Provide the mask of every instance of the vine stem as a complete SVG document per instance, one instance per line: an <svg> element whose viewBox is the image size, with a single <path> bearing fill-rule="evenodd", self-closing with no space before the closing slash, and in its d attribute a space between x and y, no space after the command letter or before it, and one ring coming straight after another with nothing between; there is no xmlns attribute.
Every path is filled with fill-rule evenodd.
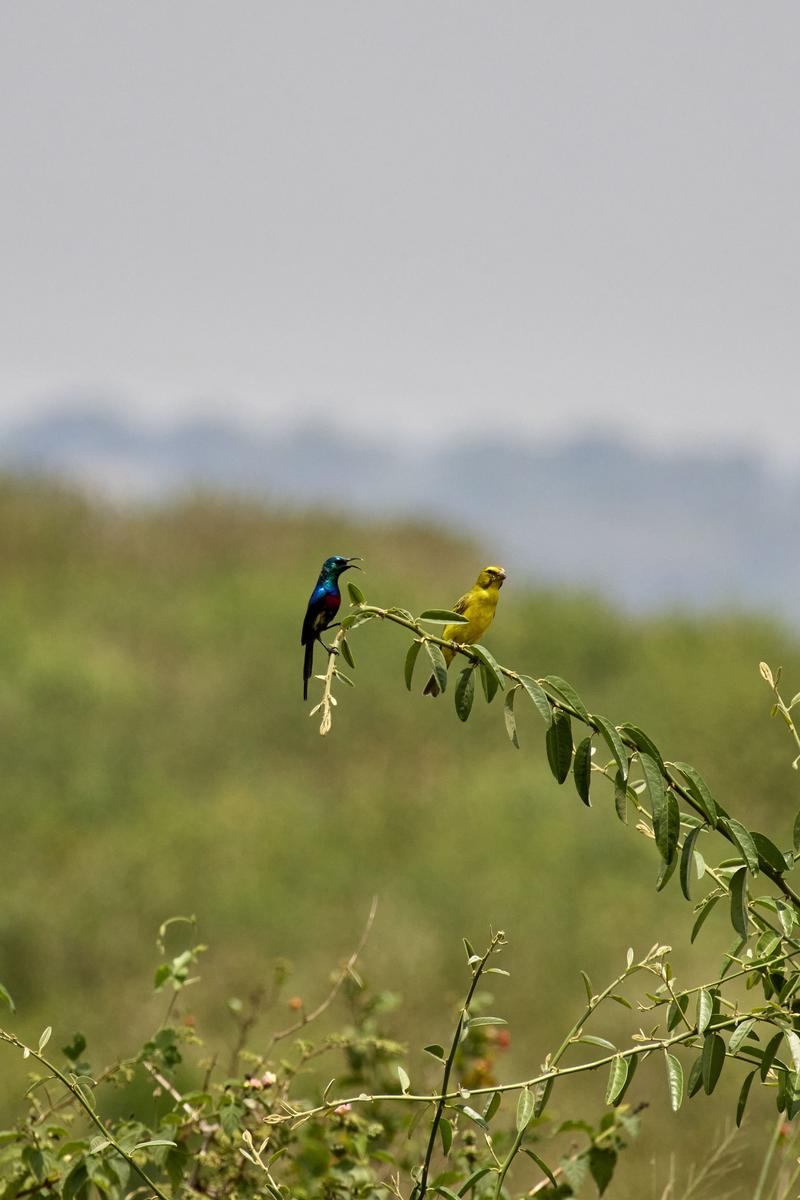
<svg viewBox="0 0 800 1200"><path fill-rule="evenodd" d="M640 1054L644 1055L689 1042L699 1037L695 1029L662 1039L646 1039L625 1050L615 1052L592 1061L554 1070L546 1070L527 1080L470 1089L470 1096L488 1096L497 1092L504 1093L519 1091L526 1088L531 1090L538 1085L562 1077L580 1074L607 1066L617 1059L627 1059ZM303 1123L319 1115L332 1111L338 1106L345 1104L367 1104L386 1101L420 1103L441 1105L442 1109L447 1102L461 1099L461 1091L443 1091L430 1094L400 1093L361 1094L327 1101L308 1109L291 1111L284 1117L266 1117L265 1122L269 1124L278 1124L293 1120ZM741 1018L737 1016L715 1023L713 1031L728 1030L740 1023ZM726 1056L742 1061L752 1067L753 1062L738 1051L733 1055Z"/></svg>
<svg viewBox="0 0 800 1200"><path fill-rule="evenodd" d="M432 1123L420 1178L412 1194L416 1200L423 1200L426 1194L428 1176L437 1135L447 1100L447 1089L454 1060L460 1041L464 1022L468 1015L469 1006L482 974L491 955L505 943L505 937L502 931L498 931L492 938L489 946L480 960L474 967L471 984L457 1022L449 1053L444 1068L441 1091Z"/></svg>
<svg viewBox="0 0 800 1200"><path fill-rule="evenodd" d="M401 612L363 603L353 605L356 613L387 620L412 632L419 640L433 643L463 656L477 666L480 660L469 647L429 632L423 628L418 620L404 616ZM668 788L681 798L686 805L707 821L703 808L695 800L688 789L667 770L662 770L661 774ZM335 705L335 698L330 695L330 689L335 673L335 664L329 663L325 679L325 690L323 699L313 712L323 709L323 726L319 732L328 733L332 723L331 704ZM554 698L548 690L547 681L539 679L538 683L545 690L552 705L585 725L595 733L602 732L597 724L580 713L563 698ZM800 897L783 878L782 874L765 862L761 868L763 872L795 907L800 915ZM500 674L517 684L521 683L519 673L498 664ZM715 828L729 843L738 849L735 839L721 824ZM637 751L638 747L621 733L622 741L630 750ZM348 628L343 628L337 635L334 645L346 634Z"/></svg>
<svg viewBox="0 0 800 1200"><path fill-rule="evenodd" d="M44 1057L39 1051L27 1046L14 1035L0 1028L0 1039L22 1050L24 1055L35 1059L66 1087L86 1113L89 1118L112 1147L127 1163L159 1200L171 1200L135 1160L132 1154L124 1150L87 1100L81 1088L66 1075L54 1064Z"/></svg>

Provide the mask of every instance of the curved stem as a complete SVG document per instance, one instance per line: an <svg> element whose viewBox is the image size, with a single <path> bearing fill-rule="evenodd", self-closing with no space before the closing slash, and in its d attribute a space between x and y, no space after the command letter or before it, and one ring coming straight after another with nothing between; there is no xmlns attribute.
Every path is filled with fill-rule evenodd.
<svg viewBox="0 0 800 1200"><path fill-rule="evenodd" d="M131 1168L153 1192L161 1200L169 1200L169 1198L138 1164L130 1153L124 1150L87 1100L81 1088L76 1084L55 1065L37 1051L27 1046L11 1033L0 1029L0 1038L10 1044L15 1046L28 1056L34 1058L65 1086L85 1112L91 1121L117 1153L128 1163Z"/></svg>

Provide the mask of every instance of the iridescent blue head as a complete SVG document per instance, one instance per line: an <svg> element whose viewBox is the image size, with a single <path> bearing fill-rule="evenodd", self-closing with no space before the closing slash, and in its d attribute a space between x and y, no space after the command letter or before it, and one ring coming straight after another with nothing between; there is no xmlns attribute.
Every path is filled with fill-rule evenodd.
<svg viewBox="0 0 800 1200"><path fill-rule="evenodd" d="M326 558L322 566L320 574L320 582L323 583L337 581L341 574L345 571L351 568L362 569L356 565L362 560L357 556L349 558L337 555Z"/></svg>

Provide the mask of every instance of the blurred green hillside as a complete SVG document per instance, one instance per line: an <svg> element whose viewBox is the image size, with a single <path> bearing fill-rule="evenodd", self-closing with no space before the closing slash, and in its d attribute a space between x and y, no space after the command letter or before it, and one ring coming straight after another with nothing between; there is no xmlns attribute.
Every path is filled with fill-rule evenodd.
<svg viewBox="0 0 800 1200"><path fill-rule="evenodd" d="M435 702L404 690L401 668L409 638L375 621L354 633L356 691L340 689L334 730L322 740L302 701L299 632L305 603L323 557L332 552L364 555L368 574L359 582L371 601L413 609L450 604L494 553L420 528L298 516L202 497L156 510L116 511L48 486L8 480L0 487L0 793L2 800L3 903L0 907L0 977L17 1000L14 1027L27 1038L53 1023L59 1047L79 1028L104 1062L134 1046L164 1007L150 1000L155 931L165 916L194 913L209 948L196 998L198 1019L214 1041L231 1040L224 1002L267 982L276 955L296 964L290 991L313 1000L323 993L330 970L357 940L374 893L381 904L363 968L371 982L404 995L395 1032L416 1047L443 1039L464 977L462 934L481 943L490 924L505 929L511 943L495 1007L513 1022L507 1070L535 1068L581 1002L580 967L599 985L618 971L629 943L643 951L658 938L675 946L690 983L731 941L725 919L711 919L694 949L687 946L692 913L674 881L658 896L653 849L615 818L611 794L598 787L591 811L549 775L536 711L520 712L521 753L507 742L499 705L477 704L467 726L456 720L450 694ZM768 718L769 695L756 670L760 658L784 666L791 690L800 689L800 647L776 624L742 617L630 619L588 596L527 589L508 561L509 578L487 643L500 661L537 675L559 673L575 685L591 709L645 727L669 756L695 763L727 807L787 843L799 795L784 731ZM668 1153L681 1141L700 1156L724 1112L700 1097L677 1117L664 1117L665 1084L656 1068L641 1071L631 1097L651 1102L636 1160L659 1156L655 1176L665 1182ZM0 1100L5 1115L14 1112L25 1074L9 1053L2 1065ZM636 547L624 546L624 530L609 530L609 548L622 570L636 571ZM750 1137L760 1137L770 1120L754 1104ZM604 1080L591 1082L599 1111Z"/></svg>

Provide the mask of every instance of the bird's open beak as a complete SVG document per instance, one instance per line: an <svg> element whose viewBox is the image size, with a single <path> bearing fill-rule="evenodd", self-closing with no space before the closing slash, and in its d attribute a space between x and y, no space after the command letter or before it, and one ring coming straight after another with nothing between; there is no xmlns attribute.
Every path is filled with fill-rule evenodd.
<svg viewBox="0 0 800 1200"><path fill-rule="evenodd" d="M355 556L348 559L348 569L353 568L358 569L363 573L363 569L356 564L364 560L360 556Z"/></svg>

